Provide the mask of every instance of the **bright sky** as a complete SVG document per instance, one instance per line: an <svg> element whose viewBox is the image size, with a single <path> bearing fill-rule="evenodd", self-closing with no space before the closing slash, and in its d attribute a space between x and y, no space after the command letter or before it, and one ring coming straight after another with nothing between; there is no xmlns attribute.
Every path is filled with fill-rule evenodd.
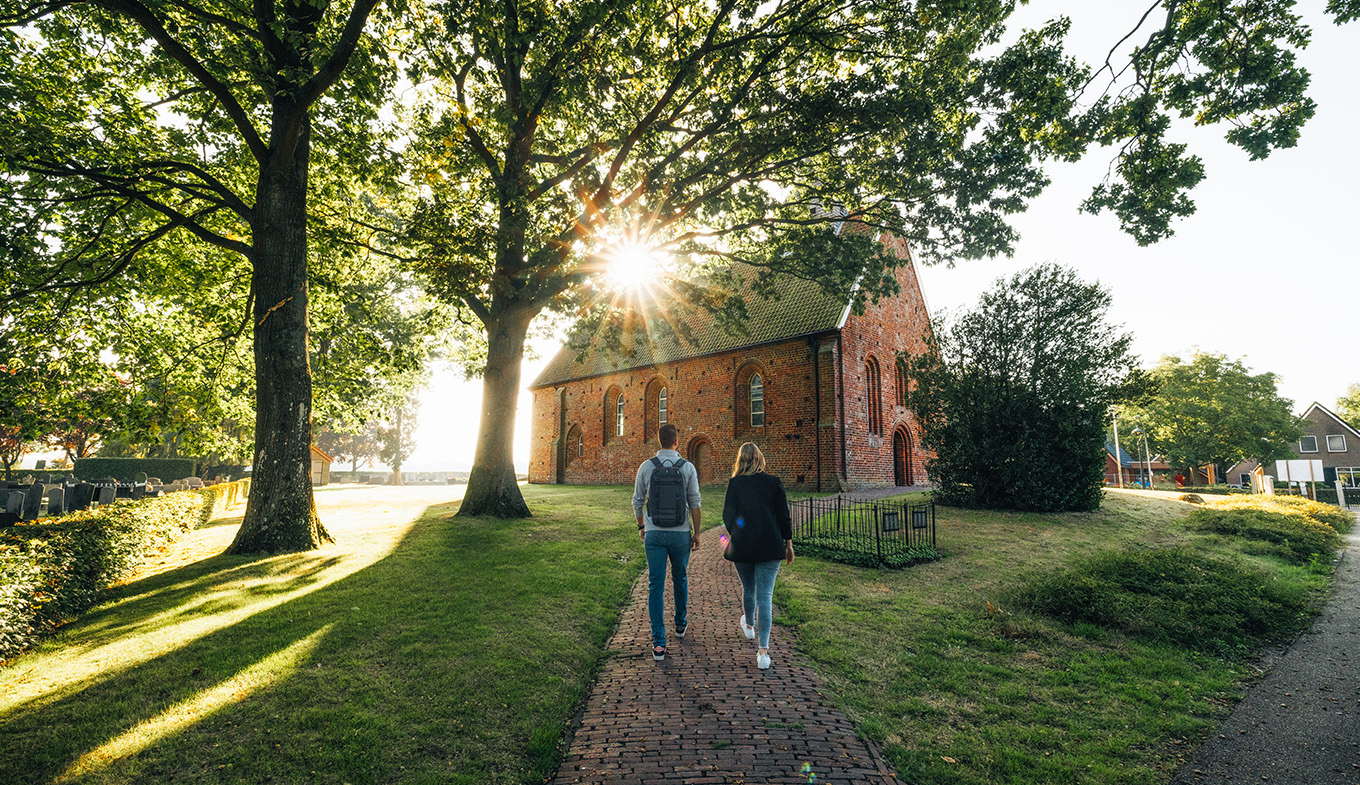
<svg viewBox="0 0 1360 785"><path fill-rule="evenodd" d="M1149 366L1166 354L1186 355L1195 348L1242 359L1255 372L1272 371L1281 377L1280 391L1300 412L1314 399L1330 407L1349 384L1360 382L1360 365L1348 350L1360 333L1360 312L1353 304L1360 291L1354 221L1360 214L1360 109L1353 79L1360 74L1360 22L1337 28L1323 16L1324 0L1303 0L1302 13L1314 26L1314 40L1300 60L1314 76L1310 93L1319 106L1298 147L1256 162L1222 141L1223 129L1177 128L1176 134L1204 159L1208 179L1193 194L1199 212L1175 225L1176 237L1143 249L1119 230L1115 217L1082 215L1076 208L1106 169L1110 157L1097 152L1078 164L1051 167L1053 185L1015 222L1023 236L1014 257L919 270L931 312L970 307L995 280L1037 263L1051 260L1077 269L1084 278L1099 281L1114 293L1111 320L1135 334L1135 350ZM405 468L415 471L467 469L473 460L481 400L481 381L464 382L452 371L437 371L423 398L417 449ZM1024 10L1028 25L1063 12L1073 15L1072 51L1090 61L1100 60L1151 2L1078 3L1037 0ZM515 464L527 469L530 395L525 390L519 400ZM522 377L527 386L558 347L549 343L536 346L541 358L525 362Z"/></svg>

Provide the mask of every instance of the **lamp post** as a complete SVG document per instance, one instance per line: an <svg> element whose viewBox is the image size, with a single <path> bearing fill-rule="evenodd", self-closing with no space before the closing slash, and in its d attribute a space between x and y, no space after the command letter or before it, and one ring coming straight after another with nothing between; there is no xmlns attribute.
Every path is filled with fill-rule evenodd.
<svg viewBox="0 0 1360 785"><path fill-rule="evenodd" d="M1117 412L1112 414L1113 420L1114 439L1116 471L1116 485L1121 489L1123 488L1122 475L1123 466L1121 457Z"/></svg>
<svg viewBox="0 0 1360 785"><path fill-rule="evenodd" d="M1143 444L1146 463L1146 488L1151 490L1151 484L1152 476L1150 464L1150 453L1148 447L1146 436L1146 432L1140 427L1136 427L1132 432L1135 437L1141 436Z"/></svg>

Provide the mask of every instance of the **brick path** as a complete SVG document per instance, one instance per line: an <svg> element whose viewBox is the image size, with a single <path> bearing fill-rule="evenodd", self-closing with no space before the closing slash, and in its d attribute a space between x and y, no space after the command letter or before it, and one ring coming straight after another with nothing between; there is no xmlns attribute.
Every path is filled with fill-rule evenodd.
<svg viewBox="0 0 1360 785"><path fill-rule="evenodd" d="M646 604L647 576L643 574L607 648L616 653L608 660L582 712L570 748L552 784L595 783L601 785L754 785L758 783L849 785L894 785L898 783L870 745L856 737L850 720L829 705L821 680L811 668L798 662L789 630L776 626L771 633L772 668L762 672L755 667L755 645L739 632L740 585L732 565L721 557L720 527L705 532L701 549L692 555L690 567L689 631L682 642L669 629L666 661L653 662ZM668 579L666 619L673 618Z"/></svg>

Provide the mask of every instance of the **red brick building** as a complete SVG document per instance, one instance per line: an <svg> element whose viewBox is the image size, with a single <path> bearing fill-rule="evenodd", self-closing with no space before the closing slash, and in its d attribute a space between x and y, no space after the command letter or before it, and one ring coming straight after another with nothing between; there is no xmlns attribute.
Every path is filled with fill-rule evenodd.
<svg viewBox="0 0 1360 785"><path fill-rule="evenodd" d="M787 487L823 491L926 483L924 460L915 418L901 403L907 381L897 353L924 351L930 319L911 261L898 270L901 294L853 314L847 301L828 297L816 284L791 278L779 282L777 299L747 298L747 335L730 335L714 324L691 324L687 339L661 338L631 348L628 357L592 351L581 361L565 346L531 385L533 404L529 482L572 484L631 484L639 464L658 450L657 429L667 421L678 426L680 453L695 464L703 484L724 482L740 443L754 441L766 455L770 472L780 477ZM909 260L905 243L893 240L897 254Z"/></svg>

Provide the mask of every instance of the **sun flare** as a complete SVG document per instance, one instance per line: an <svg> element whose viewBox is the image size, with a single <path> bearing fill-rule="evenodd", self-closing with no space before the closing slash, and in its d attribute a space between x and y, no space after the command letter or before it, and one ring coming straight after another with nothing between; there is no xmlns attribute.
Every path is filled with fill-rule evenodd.
<svg viewBox="0 0 1360 785"><path fill-rule="evenodd" d="M643 288L658 281L665 264L665 255L657 249L625 239L614 244L605 252L604 257L607 261L605 276L614 287L625 289L636 289Z"/></svg>

